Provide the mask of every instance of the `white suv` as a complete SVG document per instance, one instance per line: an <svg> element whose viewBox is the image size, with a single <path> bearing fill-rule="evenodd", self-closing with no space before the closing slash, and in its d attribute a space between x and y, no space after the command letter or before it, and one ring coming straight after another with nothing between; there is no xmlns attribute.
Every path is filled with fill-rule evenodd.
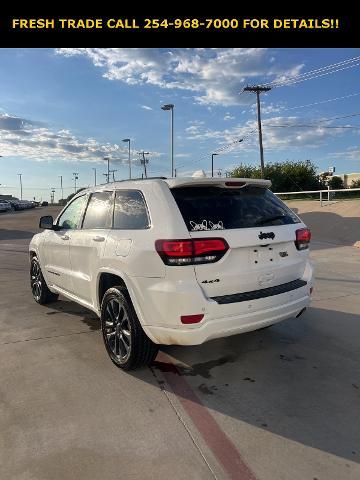
<svg viewBox="0 0 360 480"><path fill-rule="evenodd" d="M313 270L308 257L310 232L297 216L268 189L270 182L266 180L223 178L155 178L110 183L82 191L76 195L55 220L50 216L40 218L40 225L45 231L34 236L30 244L31 286L34 299L41 304L56 300L60 294L92 310L100 317L104 343L111 359L118 367L129 369L153 362L160 344L196 345L212 339L263 328L285 319L300 315L309 303L312 290Z"/></svg>

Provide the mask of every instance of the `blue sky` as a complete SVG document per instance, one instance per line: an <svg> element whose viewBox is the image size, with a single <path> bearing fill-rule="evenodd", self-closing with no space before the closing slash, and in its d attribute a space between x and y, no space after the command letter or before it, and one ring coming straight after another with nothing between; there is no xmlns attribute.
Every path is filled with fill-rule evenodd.
<svg viewBox="0 0 360 480"><path fill-rule="evenodd" d="M23 174L24 198L50 199L50 188L56 188L55 199L61 196L59 175L63 176L64 196L73 191L73 172L79 172L78 186L88 186L94 183L93 167L97 169L98 181L104 182L105 164L103 157L109 154L116 179L128 178L126 145L120 140L129 137L132 142L132 162L134 175L141 176L138 151L149 151L149 173L155 175L170 175L169 146L169 113L161 110L162 103L173 103L175 107L175 161L179 175L190 174L199 168L209 172L212 151L223 149L221 155L215 157L216 167L226 170L242 162L256 165L259 161L254 94L238 94L246 84L261 84L275 82L280 85L261 97L262 102L265 162L312 159L321 171L335 165L337 172L360 172L360 151L359 144L360 118L351 115L360 113L360 61L354 61L307 76L307 72L336 64L360 55L360 49L82 49L0 49L0 184L0 193L19 195L19 173ZM241 144L227 147L239 138L246 138ZM287 85L292 78L301 81ZM351 128L332 128L337 126L345 126Z"/></svg>

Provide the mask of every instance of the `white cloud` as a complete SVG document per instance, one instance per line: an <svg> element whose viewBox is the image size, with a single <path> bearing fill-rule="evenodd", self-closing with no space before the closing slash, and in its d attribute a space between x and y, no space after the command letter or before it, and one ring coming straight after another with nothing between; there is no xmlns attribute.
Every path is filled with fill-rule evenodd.
<svg viewBox="0 0 360 480"><path fill-rule="evenodd" d="M0 114L0 149L2 156L17 156L26 157L33 160L42 161L54 159L72 161L97 161L102 160L104 156L111 156L118 159L124 156L123 162L126 163L127 153L126 147L108 143L101 144L93 138L82 139L74 135L68 130L63 129L57 130L42 126L37 122L30 121L13 115Z"/></svg>
<svg viewBox="0 0 360 480"><path fill-rule="evenodd" d="M339 129L327 129L326 127L331 125L331 122L320 123L314 127L300 127L299 124L303 124L303 118L294 116L284 117L279 116L270 118L264 119L262 123L263 127L263 139L264 147L268 150L282 150L290 148L315 148L325 144L329 137L336 137L344 133ZM254 120L249 120L244 124L221 130L215 130L207 128L201 125L194 125L186 129L187 139L200 141L209 140L215 141L220 145L229 144L241 138L245 137L244 143L234 145L233 148L239 148L247 150L257 148L257 122Z"/></svg>
<svg viewBox="0 0 360 480"><path fill-rule="evenodd" d="M277 105L272 103L262 102L261 107L261 114L264 115L276 113L279 113L284 107ZM257 106L255 102L250 108L252 112L256 112L257 110Z"/></svg>
<svg viewBox="0 0 360 480"><path fill-rule="evenodd" d="M154 109L146 105L141 105L141 108L145 110L149 110L150 111Z"/></svg>
<svg viewBox="0 0 360 480"><path fill-rule="evenodd" d="M236 118L228 113L226 113L223 119L225 121L233 120Z"/></svg>
<svg viewBox="0 0 360 480"><path fill-rule="evenodd" d="M304 65L281 66L277 63L273 53L266 49L254 48L173 49L169 50L149 48L136 48L132 49L122 48L63 48L55 50L58 54L66 56L82 55L88 58L96 68L100 68L104 77L116 81L120 81L129 85L150 85L165 89L179 89L189 91L197 103L208 105L221 105L226 106L251 103L251 95L239 95L242 87L247 83L253 83L258 81L262 83L274 80L280 80L298 74Z"/></svg>
<svg viewBox="0 0 360 480"><path fill-rule="evenodd" d="M348 160L358 162L360 162L360 148L355 146L350 146L352 147L348 147L345 151L335 152L329 155L332 158L340 159L344 161Z"/></svg>

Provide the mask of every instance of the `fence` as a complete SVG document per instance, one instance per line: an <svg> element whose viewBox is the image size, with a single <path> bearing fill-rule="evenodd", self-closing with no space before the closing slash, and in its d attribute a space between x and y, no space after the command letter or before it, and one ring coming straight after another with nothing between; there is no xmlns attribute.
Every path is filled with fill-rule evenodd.
<svg viewBox="0 0 360 480"><path fill-rule="evenodd" d="M360 198L360 188L351 188L349 189L336 189L332 190L328 189L324 190L302 191L292 192L281 192L275 193L275 195L284 197L281 199L286 200L302 199L305 194L309 199L314 200L320 200L320 206L322 207L325 200L327 204L331 201L335 200L354 198Z"/></svg>

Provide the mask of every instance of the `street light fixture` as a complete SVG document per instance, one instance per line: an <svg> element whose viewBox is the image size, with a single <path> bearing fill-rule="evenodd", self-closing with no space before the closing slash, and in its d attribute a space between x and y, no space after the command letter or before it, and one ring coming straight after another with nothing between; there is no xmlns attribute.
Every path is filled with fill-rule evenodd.
<svg viewBox="0 0 360 480"><path fill-rule="evenodd" d="M172 104L166 104L161 107L162 110L167 111L171 111L170 122L170 130L171 150L171 177L174 177L174 105Z"/></svg>
<svg viewBox="0 0 360 480"><path fill-rule="evenodd" d="M131 179L131 161L130 146L131 142L130 138L126 138L122 140L123 142L128 143L128 155L129 171L129 179Z"/></svg>

